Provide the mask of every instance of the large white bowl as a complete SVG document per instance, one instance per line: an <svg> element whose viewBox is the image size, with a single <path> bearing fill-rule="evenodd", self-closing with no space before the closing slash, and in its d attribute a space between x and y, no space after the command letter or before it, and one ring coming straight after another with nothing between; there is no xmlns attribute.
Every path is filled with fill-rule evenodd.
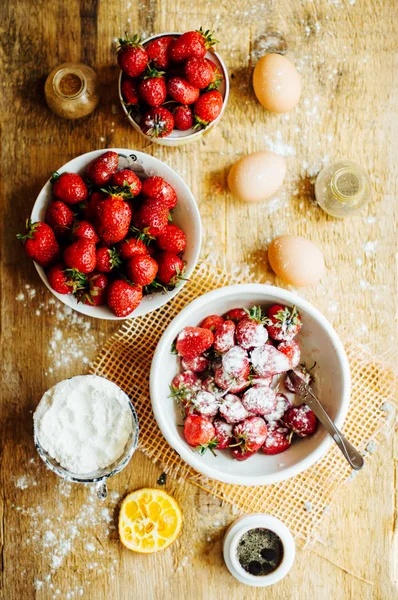
<svg viewBox="0 0 398 600"><path fill-rule="evenodd" d="M280 288L258 284L243 284L221 288L203 295L186 306L172 321L160 339L153 358L150 377L150 392L153 410L158 425L167 441L187 463L204 475L223 482L244 485L261 485L274 483L294 476L311 466L324 455L334 442L321 425L313 436L295 441L287 451L278 455L268 456L261 452L242 462L234 460L227 451L219 451L215 457L209 452L202 456L192 450L184 439L182 429L176 425L182 421L174 399L169 398L169 386L173 377L179 372L178 358L170 352L172 342L185 326L197 326L209 314L221 315L235 306L248 308L254 305L268 305L279 303L298 307L304 325L298 338L302 351L302 361L309 363L317 362L314 372L317 392L323 405L338 427L342 426L348 410L350 397L350 372L347 357L341 341L332 326L323 315L308 302L295 294Z"/></svg>
<svg viewBox="0 0 398 600"><path fill-rule="evenodd" d="M184 230L187 238L187 246L183 254L183 258L186 263L186 279L190 276L195 267L200 252L202 232L200 214L194 197L189 189L180 176L169 166L157 159L145 153L133 150L120 148L113 148L93 151L77 157L56 170L60 173L67 172L75 172L83 175L89 163L109 149L119 154L119 168L130 168L142 178L157 175L162 177L173 186L177 194L178 201L173 213L173 222ZM107 306L91 306L80 303L71 295L58 294L50 286L44 269L36 263L34 264L42 280L51 292L63 303L80 313L93 317L111 320L123 320L126 318L115 316ZM145 296L135 311L128 318L145 315L162 306L178 294L186 282L182 279L180 283L174 290ZM44 221L46 211L52 199L52 185L49 179L40 192L33 207L31 215L32 221Z"/></svg>
<svg viewBox="0 0 398 600"><path fill-rule="evenodd" d="M223 98L223 105L219 116L205 129L195 130L192 128L185 131L180 131L175 128L169 136L162 138L152 138L146 135L142 130L139 124L129 113L124 101L121 89L123 75L123 71L120 71L118 86L119 98L124 112L127 118L134 129L150 142L168 146L179 146L199 140L204 134L219 123L224 113L228 101L229 93L229 80L227 68L219 53L209 49L204 57L215 63L219 70L223 76L223 81L220 83L219 90ZM144 47L150 42L160 37L169 36L178 37L183 34L175 32L165 32L163 33L154 35L148 38L142 43Z"/></svg>

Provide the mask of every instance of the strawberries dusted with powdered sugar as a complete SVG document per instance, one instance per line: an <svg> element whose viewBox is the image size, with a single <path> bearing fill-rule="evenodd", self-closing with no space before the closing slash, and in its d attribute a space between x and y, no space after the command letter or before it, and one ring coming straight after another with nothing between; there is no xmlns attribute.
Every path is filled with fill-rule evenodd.
<svg viewBox="0 0 398 600"><path fill-rule="evenodd" d="M205 421L194 419L188 428L188 438L194 425L199 430L204 427L209 440L195 445L195 449L202 453L207 449L229 452L232 458L241 461L249 459L261 448L264 460L268 460L265 455L274 455L288 450L295 436L303 438L316 432L317 420L314 414L305 404L294 406L290 396L279 392L279 387L284 380L287 389L294 392L288 376L280 376L292 368L309 382L313 379L304 365L300 365L300 345L296 339L278 340L269 339L267 329L269 325L266 309L254 305L250 310L235 307L223 316L211 314L202 320L199 327L185 327L178 336L172 350L178 354L184 371L174 377L171 387L171 395L184 404L186 417L204 417ZM278 310L267 314L277 315L282 311L284 316L291 314L291 320L284 325L283 336L291 335L300 317L296 309L278 306Z"/></svg>
<svg viewBox="0 0 398 600"><path fill-rule="evenodd" d="M233 445L233 440L232 425L228 423L224 420L220 418L215 418L213 424L215 430L217 442L217 449L221 450L228 448L232 443Z"/></svg>
<svg viewBox="0 0 398 600"><path fill-rule="evenodd" d="M181 360L181 366L186 370L190 370L194 372L199 373L204 371L208 369L210 364L208 359L203 356L197 356L191 359L185 358Z"/></svg>
<svg viewBox="0 0 398 600"><path fill-rule="evenodd" d="M267 327L269 335L272 339L279 341L290 341L298 334L301 329L302 325L301 319L296 307L294 305L292 308L281 305L274 305L269 308L267 315L268 316L267 323Z"/></svg>
<svg viewBox="0 0 398 600"><path fill-rule="evenodd" d="M220 405L219 401L212 393L207 391L201 390L196 395L192 397L191 401L192 405L196 412L205 416L210 417L214 417L218 412Z"/></svg>
<svg viewBox="0 0 398 600"><path fill-rule="evenodd" d="M248 350L264 345L268 339L268 334L264 325L265 321L261 308L254 306L248 313L246 318L239 321L236 328L236 338L239 345Z"/></svg>
<svg viewBox="0 0 398 600"><path fill-rule="evenodd" d="M296 373L296 374L302 378L307 385L308 385L314 380L311 373L313 368L315 367L316 363L314 365L309 369L303 364L292 370ZM291 381L288 374L285 379L285 385L286 389L292 393L295 393L295 390Z"/></svg>
<svg viewBox="0 0 398 600"><path fill-rule="evenodd" d="M227 393L223 398L220 407L220 415L225 419L227 423L231 424L235 424L240 422L250 416L250 413L246 409L242 403L241 399L237 396L231 393Z"/></svg>
<svg viewBox="0 0 398 600"><path fill-rule="evenodd" d="M214 336L211 330L198 327L185 327L178 336L176 342L176 350L181 357L191 359L200 355L211 347L214 341Z"/></svg>
<svg viewBox="0 0 398 600"><path fill-rule="evenodd" d="M226 320L214 331L214 349L218 352L222 353L226 352L235 345L235 322Z"/></svg>
<svg viewBox="0 0 398 600"><path fill-rule="evenodd" d="M289 358L284 354L271 345L267 344L263 346L255 348L251 353L251 361L254 372L261 377L265 377L282 373L288 371L291 367Z"/></svg>
<svg viewBox="0 0 398 600"><path fill-rule="evenodd" d="M276 407L276 394L271 388L262 386L253 386L242 395L242 403L246 410L252 414L264 416L270 414Z"/></svg>
<svg viewBox="0 0 398 600"><path fill-rule="evenodd" d="M300 362L301 353L299 343L295 340L288 341L282 342L277 346L278 351L283 353L289 358L291 367L292 369L298 366Z"/></svg>
<svg viewBox="0 0 398 600"><path fill-rule="evenodd" d="M250 373L250 364L247 352L239 346L234 346L222 356L222 367L224 372L237 378L247 379Z"/></svg>

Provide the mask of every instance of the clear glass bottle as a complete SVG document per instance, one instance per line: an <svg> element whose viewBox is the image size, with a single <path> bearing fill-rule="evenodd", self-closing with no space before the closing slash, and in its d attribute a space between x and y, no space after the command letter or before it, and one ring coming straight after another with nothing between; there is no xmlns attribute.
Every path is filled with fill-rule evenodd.
<svg viewBox="0 0 398 600"><path fill-rule="evenodd" d="M99 100L97 75L93 69L85 64L77 63L64 63L54 68L49 74L45 83L45 94L47 103L50 109L56 114L67 119L78 119L87 116L97 107Z"/></svg>
<svg viewBox="0 0 398 600"><path fill-rule="evenodd" d="M326 167L318 174L315 185L315 194L317 202L325 212L335 217L342 218L356 214L368 203L371 198L372 189L370 179L366 170L361 166L351 161L345 160Z"/></svg>

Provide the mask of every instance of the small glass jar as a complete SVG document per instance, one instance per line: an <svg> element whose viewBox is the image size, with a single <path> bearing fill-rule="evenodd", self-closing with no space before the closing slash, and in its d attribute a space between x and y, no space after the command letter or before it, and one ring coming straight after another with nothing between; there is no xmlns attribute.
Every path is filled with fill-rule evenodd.
<svg viewBox="0 0 398 600"><path fill-rule="evenodd" d="M342 218L356 214L371 200L371 184L369 176L366 170L361 166L351 161L346 160L338 162L326 167L318 174L315 185L315 194L317 202L322 209L327 213L338 218Z"/></svg>
<svg viewBox="0 0 398 600"><path fill-rule="evenodd" d="M45 95L48 106L55 114L67 119L78 119L86 116L92 113L98 105L99 100L97 75L92 68L84 64L64 63L54 68L49 74L45 83Z"/></svg>

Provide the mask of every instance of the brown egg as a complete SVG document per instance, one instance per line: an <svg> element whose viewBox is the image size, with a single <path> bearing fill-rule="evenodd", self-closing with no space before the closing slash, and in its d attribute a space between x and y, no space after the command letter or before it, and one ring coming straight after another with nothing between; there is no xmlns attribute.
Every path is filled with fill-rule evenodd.
<svg viewBox="0 0 398 600"><path fill-rule="evenodd" d="M228 176L228 185L232 194L239 199L246 202L260 202L265 200L276 192L283 182L286 172L286 160L281 156L272 152L266 151L260 151L248 155L237 161L232 167Z"/></svg>
<svg viewBox="0 0 398 600"><path fill-rule="evenodd" d="M268 110L274 112L282 113L290 111L298 104L301 93L301 81L300 76L295 67L287 58L279 54L274 53L263 56L258 62L255 67L253 75L253 87L257 98L262 105Z"/></svg>
<svg viewBox="0 0 398 600"><path fill-rule="evenodd" d="M271 267L275 274L289 284L297 286L305 286L317 283L323 275L325 270L324 258L320 249L307 239L299 236L289 235L282 235L273 240L268 249L268 257Z"/></svg>

